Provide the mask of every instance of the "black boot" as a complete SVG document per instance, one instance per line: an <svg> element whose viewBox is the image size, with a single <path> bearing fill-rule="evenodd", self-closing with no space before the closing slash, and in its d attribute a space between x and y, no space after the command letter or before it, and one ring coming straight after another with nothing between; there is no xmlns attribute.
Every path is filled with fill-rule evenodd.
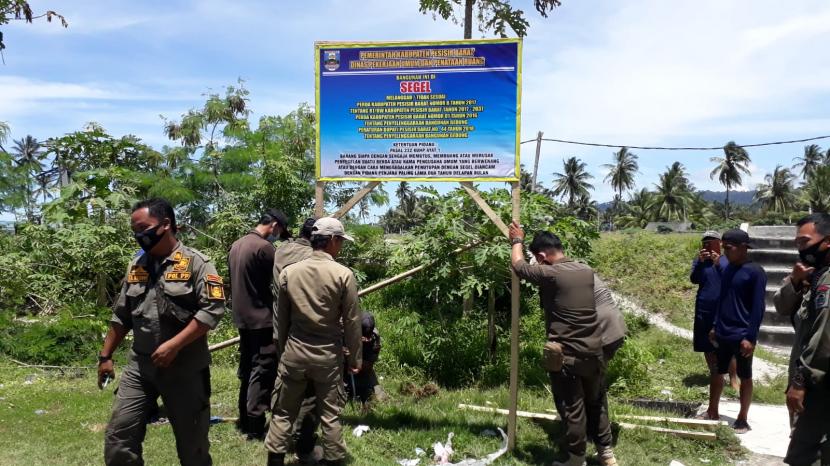
<svg viewBox="0 0 830 466"><path fill-rule="evenodd" d="M249 417L247 419L246 432L248 440L260 441L265 438L266 430L267 425L265 416Z"/></svg>
<svg viewBox="0 0 830 466"><path fill-rule="evenodd" d="M285 466L285 454L283 453L279 454L271 452L268 452L268 459L267 466Z"/></svg>
<svg viewBox="0 0 830 466"><path fill-rule="evenodd" d="M336 460L330 460L324 459L319 462L319 465L324 466L342 466L345 464L344 460L340 459Z"/></svg>

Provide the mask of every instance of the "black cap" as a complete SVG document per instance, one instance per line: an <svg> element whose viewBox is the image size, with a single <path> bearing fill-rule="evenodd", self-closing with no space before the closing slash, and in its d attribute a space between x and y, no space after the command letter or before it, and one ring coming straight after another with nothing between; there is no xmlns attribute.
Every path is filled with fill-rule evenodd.
<svg viewBox="0 0 830 466"><path fill-rule="evenodd" d="M755 247L754 243L751 240L747 232L739 229L732 229L727 231L723 234L721 239L725 243L738 244L742 244L746 245L750 249Z"/></svg>
<svg viewBox="0 0 830 466"><path fill-rule="evenodd" d="M289 229L289 221L286 215L282 211L275 209L269 209L265 214L262 219L261 223L266 223L275 222L283 229L280 235L280 239L284 240L292 237L292 233Z"/></svg>

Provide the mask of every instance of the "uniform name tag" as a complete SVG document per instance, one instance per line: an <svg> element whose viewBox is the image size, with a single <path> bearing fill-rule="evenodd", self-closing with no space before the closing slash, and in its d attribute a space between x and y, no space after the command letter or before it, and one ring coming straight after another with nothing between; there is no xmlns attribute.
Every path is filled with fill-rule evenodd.
<svg viewBox="0 0 830 466"><path fill-rule="evenodd" d="M142 266L138 265L133 265L130 270L127 277L127 283L144 283L148 282L149 274Z"/></svg>
<svg viewBox="0 0 830 466"><path fill-rule="evenodd" d="M169 272L165 273L165 281L188 281L191 277L191 272L179 272L173 271L175 272Z"/></svg>

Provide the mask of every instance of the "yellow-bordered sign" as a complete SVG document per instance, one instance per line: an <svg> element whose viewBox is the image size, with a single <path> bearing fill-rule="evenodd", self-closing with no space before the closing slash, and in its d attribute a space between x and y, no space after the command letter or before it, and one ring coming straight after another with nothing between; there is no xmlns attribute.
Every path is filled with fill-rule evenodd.
<svg viewBox="0 0 830 466"><path fill-rule="evenodd" d="M316 177L324 181L517 181L520 173L521 57L522 42L518 39L491 39L429 42L319 42L315 44Z"/></svg>

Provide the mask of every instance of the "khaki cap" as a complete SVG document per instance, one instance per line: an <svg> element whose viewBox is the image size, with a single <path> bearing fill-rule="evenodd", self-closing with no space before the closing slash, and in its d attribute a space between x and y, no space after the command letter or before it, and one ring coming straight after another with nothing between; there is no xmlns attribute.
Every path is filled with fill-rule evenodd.
<svg viewBox="0 0 830 466"><path fill-rule="evenodd" d="M331 217L323 217L316 221L312 229L312 235L335 236L339 236L349 241L354 241L353 237L346 234L342 223L338 219Z"/></svg>

